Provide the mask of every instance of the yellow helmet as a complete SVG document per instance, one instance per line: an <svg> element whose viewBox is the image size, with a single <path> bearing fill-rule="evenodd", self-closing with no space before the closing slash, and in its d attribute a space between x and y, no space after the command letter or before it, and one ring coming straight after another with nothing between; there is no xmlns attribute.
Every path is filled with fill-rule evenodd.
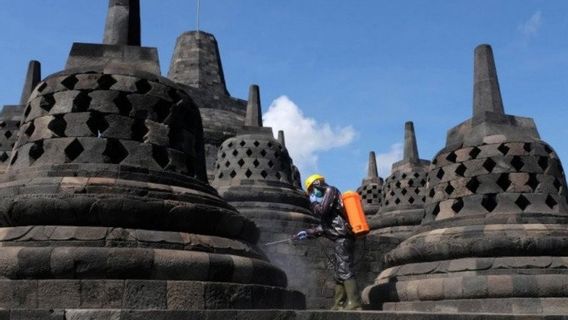
<svg viewBox="0 0 568 320"><path fill-rule="evenodd" d="M308 192L312 186L314 183L314 182L319 180L324 181L325 179L322 175L316 174L314 174L310 176L305 180L305 187Z"/></svg>

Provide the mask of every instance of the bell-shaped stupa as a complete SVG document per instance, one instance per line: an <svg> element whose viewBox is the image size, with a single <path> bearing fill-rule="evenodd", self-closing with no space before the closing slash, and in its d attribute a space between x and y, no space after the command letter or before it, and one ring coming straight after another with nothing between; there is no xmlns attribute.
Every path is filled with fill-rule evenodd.
<svg viewBox="0 0 568 320"><path fill-rule="evenodd" d="M37 61L30 61L25 80L19 105L5 105L0 113L0 174L4 173L7 169L9 164L9 160L11 156L11 152L17 140L20 124L22 120L26 103L32 91L41 79L41 64Z"/></svg>
<svg viewBox="0 0 568 320"><path fill-rule="evenodd" d="M110 0L104 44L74 43L65 70L51 75L35 87L25 109L24 117L9 169L0 182L0 254L2 258L0 273L0 303L3 308L28 309L141 309L165 310L255 308L301 308L304 304L303 295L286 289L287 280L284 272L268 262L255 245L258 235L257 227L228 204L206 182L203 134L199 110L187 94L170 80L160 76L157 49L140 46L140 0Z"/></svg>
<svg viewBox="0 0 568 320"><path fill-rule="evenodd" d="M382 190L384 181L378 174L375 152L371 151L369 155L368 169L368 173L366 178L362 182L361 186L357 190L357 191L361 197L364 211L368 217L376 214L380 207L382 198Z"/></svg>
<svg viewBox="0 0 568 320"><path fill-rule="evenodd" d="M565 177L560 160L552 148L539 137L534 120L505 114L500 92L492 50L487 44L475 48L473 117L449 131L446 146L435 156L429 178L425 212L421 231L405 241L387 255L386 260L390 267L379 275L374 285L365 289L365 297L374 306L389 310L455 312L538 314L548 313L563 314L568 313L568 256L568 212Z"/></svg>
<svg viewBox="0 0 568 320"><path fill-rule="evenodd" d="M225 141L220 147L217 158L215 176L213 184L221 196L237 209L244 216L253 220L261 230L259 243L265 244L288 239L297 232L319 223L319 219L312 216L308 198L305 192L294 183L292 161L285 146L284 132L279 133L279 139L274 138L272 128L263 126L259 86L251 85L245 125L238 131L236 136ZM326 284L326 280L331 272L326 267L327 258L321 249L320 241L314 240L290 241L262 246L262 248L272 263L284 270L288 276L290 288L301 291L305 294L308 308L322 308L330 305L331 293L329 288L332 284Z"/></svg>
<svg viewBox="0 0 568 320"><path fill-rule="evenodd" d="M414 230L416 225L420 224L424 215L424 205L427 193L426 187L430 162L419 158L417 143L413 122L406 122L405 129L403 159L393 164L391 174L386 180L383 189L383 196L378 214L370 218L373 231L378 232L385 236L389 236L397 238L401 241L409 237Z"/></svg>
<svg viewBox="0 0 568 320"><path fill-rule="evenodd" d="M209 181L213 181L214 168L218 149L225 140L236 135L237 131L243 126L246 112L246 101L231 97L226 87L219 47L214 35L201 31L190 31L182 34L178 37L167 77L182 87L198 107L202 116L207 170Z"/></svg>

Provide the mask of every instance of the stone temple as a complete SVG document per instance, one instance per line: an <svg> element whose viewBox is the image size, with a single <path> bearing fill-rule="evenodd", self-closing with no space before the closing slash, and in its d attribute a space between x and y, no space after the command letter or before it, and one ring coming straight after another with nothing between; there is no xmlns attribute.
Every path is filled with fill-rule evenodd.
<svg viewBox="0 0 568 320"><path fill-rule="evenodd" d="M377 214L369 219L374 232L400 241L405 240L413 233L415 226L420 224L424 215L424 204L426 200L426 187L430 162L419 158L417 143L413 122L406 122L405 129L403 156L402 160L393 164L391 174L386 180L383 188L381 204Z"/></svg>
<svg viewBox="0 0 568 320"><path fill-rule="evenodd" d="M257 227L219 197L214 189L207 184L202 126L199 110L185 91L161 75L156 48L140 47L139 5L137 1L114 1L110 3L103 44L74 43L64 71L50 75L38 84L27 101L19 136L11 156L10 165L0 185L1 292L0 305L4 308L32 309L75 308L183 310L191 309L272 308L304 308L304 295L287 289L287 274L270 263L255 245L259 235Z"/></svg>
<svg viewBox="0 0 568 320"><path fill-rule="evenodd" d="M297 232L320 222L311 215L309 200L305 192L296 186L292 161L286 148L284 134L279 132L279 140L274 138L272 128L263 126L259 86L253 85L250 89L245 125L237 131L237 135L225 141L219 148L216 165L215 177L212 183L222 197L232 205L244 216L254 221L260 229L260 243L267 243L288 239ZM307 306L313 308L324 308L332 303L332 290L335 283L329 276L330 272L327 268L327 258L322 249L319 241L290 242L292 241L261 247L270 260L287 273L290 287L304 293L307 298Z"/></svg>
<svg viewBox="0 0 568 320"><path fill-rule="evenodd" d="M178 38L167 77L162 76L157 49L141 46L140 0L110 0L102 44L73 43L64 69L41 80L39 62L30 62L20 103L3 107L0 118L0 319L158 319L315 319L406 319L568 319L568 207L565 176L559 159L553 148L540 139L534 120L505 114L491 47L482 45L475 49L473 117L448 131L446 144L431 162L419 158L413 122L405 123L404 158L393 165L391 175L384 180L378 175L375 153L369 153L369 171L358 190L372 231L357 241L355 265L366 311L323 311L332 305L334 281L328 262L329 240L290 241L291 234L320 222L312 214L299 172L286 145L285 134L263 126L259 86L251 85L248 101L232 97L227 90L216 37L203 31L185 32Z"/></svg>
<svg viewBox="0 0 568 320"><path fill-rule="evenodd" d="M0 174L5 172L9 164L9 160L11 156L11 152L18 137L19 128L23 115L25 106L32 91L41 79L41 64L37 61L30 61L24 84L19 105L5 105L0 113Z"/></svg>
<svg viewBox="0 0 568 320"><path fill-rule="evenodd" d="M568 313L568 292L565 284L568 277L566 250L568 213L565 176L560 161L551 146L541 140L533 120L505 114L500 92L492 50L489 45L480 45L475 51L473 117L449 131L446 146L434 158L428 183L428 195L420 232L403 242L385 257L388 268L379 275L374 285L365 290L366 299L374 306L385 310L458 313L462 312L519 314Z"/></svg>

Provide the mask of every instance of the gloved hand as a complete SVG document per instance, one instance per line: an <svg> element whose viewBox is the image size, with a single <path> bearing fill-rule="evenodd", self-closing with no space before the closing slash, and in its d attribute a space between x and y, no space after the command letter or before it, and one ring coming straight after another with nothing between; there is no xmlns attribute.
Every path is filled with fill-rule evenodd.
<svg viewBox="0 0 568 320"><path fill-rule="evenodd" d="M302 230L292 237L295 240L304 240L308 238L308 232L304 230Z"/></svg>

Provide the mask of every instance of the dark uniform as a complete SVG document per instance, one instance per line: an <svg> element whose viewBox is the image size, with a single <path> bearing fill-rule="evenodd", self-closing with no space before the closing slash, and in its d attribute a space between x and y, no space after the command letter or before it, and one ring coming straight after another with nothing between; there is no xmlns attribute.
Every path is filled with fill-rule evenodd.
<svg viewBox="0 0 568 320"><path fill-rule="evenodd" d="M335 273L335 280L341 283L355 277L353 270L354 250L354 236L346 217L341 198L341 194L338 189L332 186L326 185L324 194L320 203L314 201L311 205L312 212L321 219L320 225L307 231L310 236L324 236L334 242L333 264Z"/></svg>

